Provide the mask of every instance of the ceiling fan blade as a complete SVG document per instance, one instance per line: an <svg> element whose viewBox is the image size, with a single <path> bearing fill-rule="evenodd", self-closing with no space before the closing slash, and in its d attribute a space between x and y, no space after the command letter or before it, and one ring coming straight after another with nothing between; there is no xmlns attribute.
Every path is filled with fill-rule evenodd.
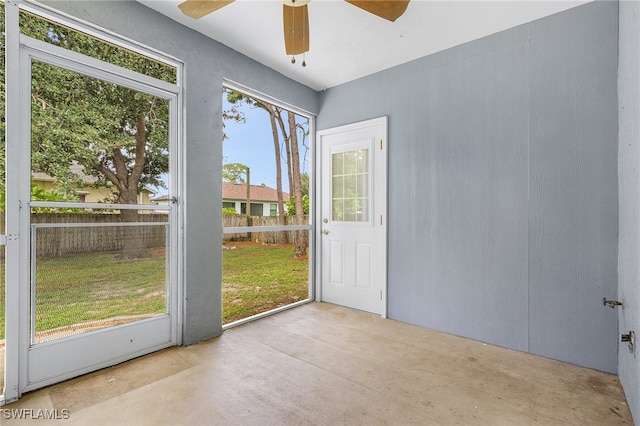
<svg viewBox="0 0 640 426"><path fill-rule="evenodd" d="M178 6L185 15L194 19L198 19L211 13L233 2L234 0L187 0L178 5Z"/></svg>
<svg viewBox="0 0 640 426"><path fill-rule="evenodd" d="M285 50L287 55L294 55L303 53L309 51L309 28L308 9L307 4L295 7L283 5L283 22L284 32Z"/></svg>
<svg viewBox="0 0 640 426"><path fill-rule="evenodd" d="M393 22L403 14L407 8L410 0L344 0L349 3L377 16Z"/></svg>

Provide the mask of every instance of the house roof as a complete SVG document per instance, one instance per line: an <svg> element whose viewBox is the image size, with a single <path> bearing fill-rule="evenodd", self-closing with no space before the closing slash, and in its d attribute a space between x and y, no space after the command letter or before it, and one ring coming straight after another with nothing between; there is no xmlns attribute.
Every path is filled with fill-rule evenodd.
<svg viewBox="0 0 640 426"><path fill-rule="evenodd" d="M85 173L83 166L74 161L69 167L69 170L74 174L82 179L83 183L89 185L94 184L99 180L95 176L89 175ZM40 172L32 172L31 175L34 180L54 182L56 179L46 173Z"/></svg>
<svg viewBox="0 0 640 426"><path fill-rule="evenodd" d="M252 201L277 202L277 190L265 185L250 185L250 197ZM227 182L223 182L223 200L246 200L246 184L236 184ZM283 191L283 199L285 202L289 200L289 194Z"/></svg>

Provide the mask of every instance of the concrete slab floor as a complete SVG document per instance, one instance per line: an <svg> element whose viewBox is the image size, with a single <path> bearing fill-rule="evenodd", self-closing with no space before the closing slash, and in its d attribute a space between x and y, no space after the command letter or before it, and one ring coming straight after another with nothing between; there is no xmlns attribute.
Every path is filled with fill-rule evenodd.
<svg viewBox="0 0 640 426"><path fill-rule="evenodd" d="M0 408L0 423L8 425L32 423L24 420L9 419L6 410L56 410L60 418L68 412L68 419L54 421L58 424L109 425L179 424L264 425L314 424L321 425L361 424L372 425L396 424L567 425L632 425L633 421L618 379L613 375L441 333L329 304L312 303L226 331L223 336L194 346L173 348L26 394L16 403ZM46 424L44 420L32 420L37 425Z"/></svg>

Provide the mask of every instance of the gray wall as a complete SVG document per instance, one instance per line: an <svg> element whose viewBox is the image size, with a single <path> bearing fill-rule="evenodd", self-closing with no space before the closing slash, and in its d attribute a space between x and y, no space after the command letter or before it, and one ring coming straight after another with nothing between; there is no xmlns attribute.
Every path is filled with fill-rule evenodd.
<svg viewBox="0 0 640 426"><path fill-rule="evenodd" d="M91 22L183 60L185 64L185 99L186 135L185 145L186 167L185 173L186 189L184 206L186 210L185 239L185 293L184 343L189 344L221 334L221 218L222 110L222 78L228 78L313 113L317 111L317 93L284 77L276 72L133 1L50 1L49 5L86 21Z"/></svg>
<svg viewBox="0 0 640 426"><path fill-rule="evenodd" d="M317 127L322 129L384 115L389 115L389 237L389 314L390 318L614 373L617 368L617 312L602 305L602 297L616 297L617 273L617 2L595 2L494 35L322 92Z"/></svg>
<svg viewBox="0 0 640 426"><path fill-rule="evenodd" d="M619 279L618 298L624 304L619 313L620 333L628 333L630 329L636 332L636 339L640 338L640 190L640 81L640 3L636 1L621 1L619 7L619 34L620 51L618 88L619 94L619 201ZM636 423L640 422L640 350L636 349L636 356L631 355L623 343L619 352L619 375Z"/></svg>

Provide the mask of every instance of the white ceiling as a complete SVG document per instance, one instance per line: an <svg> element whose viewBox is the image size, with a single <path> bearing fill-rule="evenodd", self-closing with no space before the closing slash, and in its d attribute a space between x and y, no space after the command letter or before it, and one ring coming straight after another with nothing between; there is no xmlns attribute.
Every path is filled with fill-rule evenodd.
<svg viewBox="0 0 640 426"><path fill-rule="evenodd" d="M583 4L588 1L513 0L493 1L476 0L454 1L412 0L404 14L394 22L389 22L340 0L312 0L309 6L310 50L306 55L306 67L301 66L302 58L297 58L296 64L291 64L291 58L285 55L282 31L282 8L280 0L239 0L199 20L194 20L183 15L177 5L183 0L138 0L139 2L244 54L292 79L316 90L328 88L509 28Z"/></svg>

